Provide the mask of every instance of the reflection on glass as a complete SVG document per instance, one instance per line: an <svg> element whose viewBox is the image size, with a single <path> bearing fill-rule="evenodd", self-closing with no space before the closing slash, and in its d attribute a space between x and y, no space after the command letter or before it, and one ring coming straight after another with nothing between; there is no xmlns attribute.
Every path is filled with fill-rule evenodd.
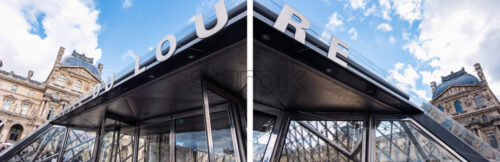
<svg viewBox="0 0 500 162"><path fill-rule="evenodd" d="M133 129L131 130L123 130L117 129L113 131L106 132L103 138L102 145L100 149L101 153L100 151L99 161L113 161L128 162L132 162L133 154Z"/></svg>
<svg viewBox="0 0 500 162"><path fill-rule="evenodd" d="M291 121L282 151L280 161L356 161L360 161L361 157L362 139L363 125L363 121Z"/></svg>
<svg viewBox="0 0 500 162"><path fill-rule="evenodd" d="M276 117L255 111L254 110L253 131L253 151L254 161L261 161L264 155L266 149L269 142L276 118Z"/></svg>
<svg viewBox="0 0 500 162"><path fill-rule="evenodd" d="M208 156L207 139L205 130L204 125L204 118L201 114L197 116L194 116L177 119L175 121L175 133L176 131L175 140L175 155L176 161L181 162L207 161L208 161Z"/></svg>
<svg viewBox="0 0 500 162"><path fill-rule="evenodd" d="M99 151L100 151L99 161L103 162L109 160L111 156L112 145L111 147L111 145L113 140L113 136L115 132L114 131L110 131L110 132L105 133L102 138L102 143L101 147Z"/></svg>
<svg viewBox="0 0 500 162"><path fill-rule="evenodd" d="M210 115L212 130L212 134L214 151L214 155L217 162L231 162L236 161L235 156L235 151L233 145L233 141L228 111L222 111L220 112L211 113ZM224 105L227 106L229 105Z"/></svg>
<svg viewBox="0 0 500 162"><path fill-rule="evenodd" d="M88 131L78 130L71 128L70 129L69 134L66 143L65 150L63 156L63 161L78 162L87 161L91 160L95 139L95 132Z"/></svg>
<svg viewBox="0 0 500 162"><path fill-rule="evenodd" d="M54 126L50 128L44 133L40 136L36 140L14 156L8 161L51 161L56 160L60 149L62 148L62 144L66 128L58 126Z"/></svg>
<svg viewBox="0 0 500 162"><path fill-rule="evenodd" d="M458 159L440 145L412 123L407 121L378 121L376 127L376 148L375 152L377 161L459 161Z"/></svg>
<svg viewBox="0 0 500 162"><path fill-rule="evenodd" d="M140 135L138 157L138 161L143 162L163 162L170 161L169 154L170 149L169 144L170 126L170 122L163 122L165 123L154 124L141 127L140 131Z"/></svg>

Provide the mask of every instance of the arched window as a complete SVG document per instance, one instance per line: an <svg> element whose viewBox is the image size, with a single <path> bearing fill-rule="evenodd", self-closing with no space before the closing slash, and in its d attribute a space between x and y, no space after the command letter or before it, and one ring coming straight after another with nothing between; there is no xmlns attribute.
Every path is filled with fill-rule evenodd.
<svg viewBox="0 0 500 162"><path fill-rule="evenodd" d="M65 79L66 79L64 75L60 75L58 79L58 80L57 84L61 86L64 86Z"/></svg>
<svg viewBox="0 0 500 162"><path fill-rule="evenodd" d="M488 138L489 141L491 146L495 148L498 148L498 144L495 136L493 133L489 133L487 134Z"/></svg>
<svg viewBox="0 0 500 162"><path fill-rule="evenodd" d="M442 106L438 106L438 109L442 111L443 112L444 112L444 108Z"/></svg>
<svg viewBox="0 0 500 162"><path fill-rule="evenodd" d="M2 110L4 111L8 111L9 108L12 103L13 102L9 99L6 99L3 105Z"/></svg>
<svg viewBox="0 0 500 162"><path fill-rule="evenodd" d="M11 89L12 92L16 92L17 90L18 85L17 87L17 85L13 85Z"/></svg>
<svg viewBox="0 0 500 162"><path fill-rule="evenodd" d="M23 127L21 125L17 124L13 126L12 126L10 130L9 140L16 141L19 139L23 131Z"/></svg>
<svg viewBox="0 0 500 162"><path fill-rule="evenodd" d="M475 105L476 103L477 108L479 108L483 106L484 106L484 102L483 101L482 96L481 96L477 94L474 96Z"/></svg>
<svg viewBox="0 0 500 162"><path fill-rule="evenodd" d="M74 90L76 91L80 91L80 90L82 86L82 82L79 80L78 80L75 85Z"/></svg>
<svg viewBox="0 0 500 162"><path fill-rule="evenodd" d="M486 115L482 115L482 121L486 123L487 121L488 123L488 117Z"/></svg>
<svg viewBox="0 0 500 162"><path fill-rule="evenodd" d="M23 115L27 115L27 113L29 106L28 104L23 104L21 110L21 114Z"/></svg>
<svg viewBox="0 0 500 162"><path fill-rule="evenodd" d="M59 99L59 93L57 92L55 92L53 97L56 99Z"/></svg>
<svg viewBox="0 0 500 162"><path fill-rule="evenodd" d="M49 120L51 120L54 116L55 110L52 106L51 108L50 106L48 114L46 119Z"/></svg>
<svg viewBox="0 0 500 162"><path fill-rule="evenodd" d="M460 101L456 101L454 102L455 108L457 113L459 113L463 111L462 106Z"/></svg>

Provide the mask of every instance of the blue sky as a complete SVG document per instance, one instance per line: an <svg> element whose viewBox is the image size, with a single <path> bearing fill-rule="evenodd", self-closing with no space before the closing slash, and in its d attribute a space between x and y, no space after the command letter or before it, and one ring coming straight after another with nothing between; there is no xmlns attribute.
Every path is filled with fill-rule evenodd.
<svg viewBox="0 0 500 162"><path fill-rule="evenodd" d="M411 95L427 100L432 96L429 84L432 81L440 82L440 77L465 67L466 72L476 75L473 67L474 63L481 63L490 86L495 94L500 92L500 66L496 52L500 50L496 42L500 42L500 12L496 12L500 5L500 1L492 0L475 1L471 0L310 0L258 0L278 13L283 5L287 4L304 14L312 23L311 32L328 41L332 34L347 43L350 47L349 57L355 60ZM5 22L0 27L0 58L4 64L2 70L13 71L21 75L27 74L28 70L35 70L34 80L45 81L55 59L59 46L66 47L65 55L69 55L74 50L94 58L96 63L104 63L103 80L115 72L117 73L134 62L133 57L137 55L141 56L151 50L165 35L178 33L187 26L192 26L191 20L194 15L213 11L213 5L217 0L164 1L110 0L57 0L35 1L0 0L0 22ZM226 0L226 6L230 2L235 0Z"/></svg>
<svg viewBox="0 0 500 162"><path fill-rule="evenodd" d="M477 75L472 66L476 63L481 63L493 92L498 93L500 74L496 72L499 68L496 61L491 61L490 57L495 57L496 43L487 41L488 39L498 41L497 37L489 36L493 33L498 33L500 23L494 19L498 15L493 6L499 7L499 3L492 1L482 1L478 4L468 0L452 1L396 0L315 0L311 1L297 0L258 0L278 13L283 5L287 4L307 17L312 23L312 32L328 41L332 34L344 41L350 46L349 57L395 85L410 95L413 102L419 104L426 100L430 100L432 96L430 85L431 81L441 82L440 77L447 75L452 71L457 71L464 67L470 74Z"/></svg>
<svg viewBox="0 0 500 162"><path fill-rule="evenodd" d="M174 0L164 1L129 1L130 6L124 6L124 1L97 1L96 8L101 11L98 22L102 25L102 29L99 35L99 47L103 49L103 55L99 61L105 65L104 76L108 76L113 72L117 72L134 61L136 59L130 56L136 55L139 56L148 52L165 36L169 34L174 34L178 32L189 24L191 17L206 10L201 8L209 6L209 2L205 2L201 0L197 0L183 1L183 3L176 3Z"/></svg>

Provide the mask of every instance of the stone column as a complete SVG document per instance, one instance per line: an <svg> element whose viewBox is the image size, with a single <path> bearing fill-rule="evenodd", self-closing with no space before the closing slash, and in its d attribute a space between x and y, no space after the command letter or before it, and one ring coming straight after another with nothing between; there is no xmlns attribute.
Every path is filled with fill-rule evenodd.
<svg viewBox="0 0 500 162"><path fill-rule="evenodd" d="M45 109L45 108L47 101L48 100L43 100L38 113L38 116L44 118L42 116Z"/></svg>
<svg viewBox="0 0 500 162"><path fill-rule="evenodd" d="M12 121L10 120L6 120L8 121L4 124L4 128L1 134L1 138L0 141L4 143L6 142L8 138L8 134L10 130L11 124L12 126Z"/></svg>
<svg viewBox="0 0 500 162"><path fill-rule="evenodd" d="M483 137L482 133L479 128L476 128L477 133L479 138L483 140L485 140Z"/></svg>

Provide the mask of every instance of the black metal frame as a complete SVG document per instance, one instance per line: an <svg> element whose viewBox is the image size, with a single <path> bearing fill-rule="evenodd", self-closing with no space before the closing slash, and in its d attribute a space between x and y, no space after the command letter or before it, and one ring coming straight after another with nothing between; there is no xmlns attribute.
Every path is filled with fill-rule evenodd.
<svg viewBox="0 0 500 162"><path fill-rule="evenodd" d="M201 109L186 112L182 113L159 117L170 123L170 141L169 145L170 149L170 160L175 162L175 123L175 119L199 115L203 115L205 119L205 128L207 135L207 145L209 156L209 161L215 161L213 153L213 140L211 130L211 126L210 113L223 111L227 111L230 119L231 131L233 142L233 146L235 150L235 156L238 162L245 162L245 149L241 145L243 140L244 134L241 133L243 129L238 120L242 117L236 112L241 111L245 112L243 105L243 100L224 90L215 84L205 79L201 79L201 97L204 104ZM210 107L215 105L210 105L209 102L207 92L209 91L213 92L227 99L230 102L218 104L218 105L229 104L228 108L224 108L210 109ZM95 141L99 141L94 147L93 159L98 162L100 149L102 148L102 142L104 134L106 133L104 124L101 124L102 127L95 137L100 137ZM135 123L133 142L134 142L133 151L133 160L137 160L138 150L139 145L140 127L143 127L139 123ZM102 123L105 123L106 119L111 116L105 114ZM150 120L158 120L158 118L146 120L141 122L147 122Z"/></svg>
<svg viewBox="0 0 500 162"><path fill-rule="evenodd" d="M407 121L417 126L417 128L423 131L427 137L428 137L444 148L461 161L469 161L473 159L480 161L484 161L481 156L471 157L462 155L464 154L452 148L452 144L446 142L434 134L420 123L418 119L414 119L411 115L399 114L377 114L368 112L350 116L346 116L344 113L324 115L319 115L314 113L304 112L291 112L281 109L267 106L256 103L258 106L254 111L258 111L262 113L268 114L276 117L275 127L273 129L269 144L268 144L262 161L266 162L273 161L279 161L280 156L282 151L281 150L287 135L290 122L294 120L301 120L305 121L310 120L341 121L349 121L353 120L358 121L363 121L364 125L363 134L362 133L363 139L360 145L361 159L356 159L365 162L372 161L376 161L375 156L375 125L376 121ZM297 122L303 127L323 140L328 144L336 148L334 143L328 143L328 140L313 128L304 123ZM422 148L421 146L419 151L425 159L429 159L426 153L422 152ZM354 153L340 152L348 157L356 154L357 150ZM418 143L416 138L414 136L411 140L415 143ZM466 155L473 155L473 152L470 152ZM408 127L406 130L409 131Z"/></svg>

